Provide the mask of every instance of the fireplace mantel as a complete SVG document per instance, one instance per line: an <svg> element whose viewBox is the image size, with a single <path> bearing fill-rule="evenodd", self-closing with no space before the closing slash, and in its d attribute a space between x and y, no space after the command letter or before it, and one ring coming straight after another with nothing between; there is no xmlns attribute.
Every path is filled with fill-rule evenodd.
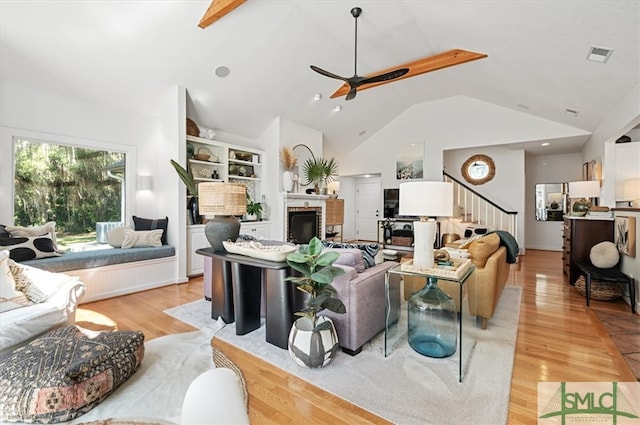
<svg viewBox="0 0 640 425"><path fill-rule="evenodd" d="M327 195L305 194L301 193L283 193L283 196L287 199L296 199L317 200L324 200L329 199L329 196Z"/></svg>

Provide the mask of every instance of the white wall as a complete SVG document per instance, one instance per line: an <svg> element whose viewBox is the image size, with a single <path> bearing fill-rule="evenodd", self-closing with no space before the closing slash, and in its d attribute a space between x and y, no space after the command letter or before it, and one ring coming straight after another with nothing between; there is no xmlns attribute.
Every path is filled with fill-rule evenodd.
<svg viewBox="0 0 640 425"><path fill-rule="evenodd" d="M493 159L496 169L496 174L492 180L482 185L470 186L474 190L508 211L518 211L517 219L518 233L517 238L520 248L525 248L526 234L525 220L526 216L525 204L527 193L525 185L525 162L524 151L509 149L502 147L482 147L474 148L448 150L443 153L444 170L453 177L462 182L466 183L461 173L461 165L470 157L477 154L487 155Z"/></svg>
<svg viewBox="0 0 640 425"><path fill-rule="evenodd" d="M598 160L602 162L603 168L603 178L600 205L615 206L615 194L616 186L615 175L616 165L615 140L640 124L640 83L638 83L630 91L599 125L587 142L582 153L583 162Z"/></svg>
<svg viewBox="0 0 640 425"><path fill-rule="evenodd" d="M176 128L171 124L167 126L166 121L176 122L175 100L171 100L171 93L167 93L167 101L173 108L166 107L167 112L163 118L114 108L10 82L2 81L0 93L0 124L3 128L0 144L4 152L10 152L12 148L11 135L18 134L79 145L119 149L123 148L132 153L127 156L127 220L131 223L131 216L136 215L156 218L168 216L170 220L168 233L169 243L179 247L178 240L183 222L179 222L179 205L171 201L175 196L177 183L172 183L165 176L169 174L169 158L177 156ZM12 224L13 187L11 161L2 161L0 175L0 219L2 223ZM154 177L154 188L153 193L136 195L136 178L139 171ZM175 279L179 279L177 269Z"/></svg>
<svg viewBox="0 0 640 425"><path fill-rule="evenodd" d="M582 161L580 153L572 154L541 156L526 156L525 166L526 178L526 195L524 217L525 215L526 248L557 251L562 251L563 245L563 221L536 221L535 216L535 185L541 183L560 183L581 180Z"/></svg>
<svg viewBox="0 0 640 425"><path fill-rule="evenodd" d="M614 144L615 164L615 197L616 201L623 199L623 189L624 181L628 179L640 178L640 138L631 140L634 140L630 143L620 144Z"/></svg>

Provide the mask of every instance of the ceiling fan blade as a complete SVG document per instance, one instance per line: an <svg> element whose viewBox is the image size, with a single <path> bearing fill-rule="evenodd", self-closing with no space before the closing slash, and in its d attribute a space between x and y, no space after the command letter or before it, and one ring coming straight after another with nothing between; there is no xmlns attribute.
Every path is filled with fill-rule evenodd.
<svg viewBox="0 0 640 425"><path fill-rule="evenodd" d="M457 49L453 49L438 54L423 58L394 67L393 68L381 71L382 75L395 69L400 68L408 68L409 72L398 78L391 80L380 81L375 83L369 83L359 89L364 90L394 81L397 81L425 73L468 62L488 57L486 54ZM344 84L329 97L334 98L346 95L350 89L350 85ZM367 79L375 76L369 77L364 77Z"/></svg>
<svg viewBox="0 0 640 425"><path fill-rule="evenodd" d="M346 102L347 101L351 100L356 97L357 90L356 87L352 87L345 98Z"/></svg>
<svg viewBox="0 0 640 425"><path fill-rule="evenodd" d="M310 68L316 72L327 77L328 77L345 81L349 80L348 79L344 77L337 75L322 69L316 66L310 64Z"/></svg>
<svg viewBox="0 0 640 425"><path fill-rule="evenodd" d="M393 71L371 77L366 78L360 82L360 85L370 84L378 82L386 81L396 79L401 77L409 72L409 68L400 68L402 69L397 69Z"/></svg>
<svg viewBox="0 0 640 425"><path fill-rule="evenodd" d="M210 5L198 24L199 27L204 29L226 15L245 2L247 0L212 0Z"/></svg>

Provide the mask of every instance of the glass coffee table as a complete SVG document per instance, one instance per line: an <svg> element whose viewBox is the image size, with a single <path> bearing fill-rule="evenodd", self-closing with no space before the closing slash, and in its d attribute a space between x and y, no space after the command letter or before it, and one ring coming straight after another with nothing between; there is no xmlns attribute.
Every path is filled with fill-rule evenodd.
<svg viewBox="0 0 640 425"><path fill-rule="evenodd" d="M457 357L458 363L458 378L461 383L476 341L469 336L463 337L464 328L475 322L469 315L465 284L470 278L475 279L475 267L472 263L466 265L464 272L458 274L432 269L417 271L404 264L400 264L388 270L385 276L385 295L386 299L385 310L385 328L384 351L386 358L401 344L407 343L408 324L407 315L407 301L410 296L424 287L428 278L437 278L439 287L455 300L458 311L458 338L456 352L450 357L440 359L447 362ZM422 355L414 351L417 356Z"/></svg>

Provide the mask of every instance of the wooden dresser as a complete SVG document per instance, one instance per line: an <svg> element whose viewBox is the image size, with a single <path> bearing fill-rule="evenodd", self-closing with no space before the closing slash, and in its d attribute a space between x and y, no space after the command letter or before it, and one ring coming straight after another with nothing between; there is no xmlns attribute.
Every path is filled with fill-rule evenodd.
<svg viewBox="0 0 640 425"><path fill-rule="evenodd" d="M590 263L589 256L590 250L593 245L603 241L609 241L613 242L614 234L614 223L613 219L606 220L600 219L588 219L581 217L569 217L565 216L563 230L563 272L568 278L570 284L574 284L579 275L579 270L575 267L574 262L583 262Z"/></svg>
<svg viewBox="0 0 640 425"><path fill-rule="evenodd" d="M342 228L344 221L344 199L326 199L326 226L340 226L340 230L339 235L334 236L334 238L339 237L341 243L343 240L343 235Z"/></svg>

